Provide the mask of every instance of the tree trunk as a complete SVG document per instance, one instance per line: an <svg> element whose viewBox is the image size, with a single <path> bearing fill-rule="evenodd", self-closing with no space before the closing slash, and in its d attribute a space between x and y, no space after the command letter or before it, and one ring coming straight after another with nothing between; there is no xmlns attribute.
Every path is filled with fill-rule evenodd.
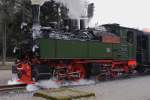
<svg viewBox="0 0 150 100"><path fill-rule="evenodd" d="M4 26L3 37L3 59L2 64L5 65L6 59L6 38L7 28L7 24L8 23L4 22Z"/></svg>

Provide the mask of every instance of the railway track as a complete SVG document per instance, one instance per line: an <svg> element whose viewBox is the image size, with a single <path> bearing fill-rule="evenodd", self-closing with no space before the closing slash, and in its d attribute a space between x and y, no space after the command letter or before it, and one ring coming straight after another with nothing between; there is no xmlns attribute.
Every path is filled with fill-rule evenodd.
<svg viewBox="0 0 150 100"><path fill-rule="evenodd" d="M0 88L0 92L6 92L18 90L24 90L26 88L27 84L18 84L16 85L1 85Z"/></svg>
<svg viewBox="0 0 150 100"><path fill-rule="evenodd" d="M26 90L26 88L27 84L18 84L14 85L0 85L0 93L5 92L6 93L12 91L19 91ZM109 81L116 80L120 80L134 78L145 76L150 75L150 74L141 74L143 75L137 74L133 74L135 75L131 75L127 77L121 77L113 79L107 79L99 81L97 81L95 80L96 83L104 82ZM68 85L69 86L64 86L62 87L67 87L70 86L68 87L72 86L71 87L73 86L74 88L74 85ZM81 86L79 85L75 85L76 86ZM83 83L82 85L84 85ZM88 83L87 85L89 85ZM93 83L92 82L92 84L93 84Z"/></svg>

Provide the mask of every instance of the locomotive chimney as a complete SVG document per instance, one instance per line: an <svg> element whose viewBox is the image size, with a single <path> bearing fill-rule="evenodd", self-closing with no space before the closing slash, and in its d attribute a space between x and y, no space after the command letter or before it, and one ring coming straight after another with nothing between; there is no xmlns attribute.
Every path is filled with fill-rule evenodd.
<svg viewBox="0 0 150 100"><path fill-rule="evenodd" d="M32 13L33 17L32 15L33 19L33 24L34 24L38 25L36 24L40 25L40 5L39 5L36 4L32 5Z"/></svg>
<svg viewBox="0 0 150 100"><path fill-rule="evenodd" d="M40 25L40 5L41 5L47 0L31 0L32 4L32 8L33 20L33 24L37 24Z"/></svg>
<svg viewBox="0 0 150 100"><path fill-rule="evenodd" d="M39 37L40 37L40 31L41 27L40 22L40 8L41 0L31 0L32 2L32 15L33 21L32 32L33 30L32 35L33 39L35 39Z"/></svg>
<svg viewBox="0 0 150 100"><path fill-rule="evenodd" d="M32 12L33 24L40 24L40 5L35 4L37 5L32 5Z"/></svg>

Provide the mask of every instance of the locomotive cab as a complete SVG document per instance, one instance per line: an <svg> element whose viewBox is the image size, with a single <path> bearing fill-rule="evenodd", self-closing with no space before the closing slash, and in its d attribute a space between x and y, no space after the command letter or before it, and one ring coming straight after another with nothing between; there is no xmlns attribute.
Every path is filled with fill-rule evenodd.
<svg viewBox="0 0 150 100"><path fill-rule="evenodd" d="M148 73L150 72L150 52L149 54L150 50L150 37L149 33L143 32L139 32L137 36L137 52L136 50L137 60L139 64L138 69L138 71L141 73L145 73L143 72Z"/></svg>

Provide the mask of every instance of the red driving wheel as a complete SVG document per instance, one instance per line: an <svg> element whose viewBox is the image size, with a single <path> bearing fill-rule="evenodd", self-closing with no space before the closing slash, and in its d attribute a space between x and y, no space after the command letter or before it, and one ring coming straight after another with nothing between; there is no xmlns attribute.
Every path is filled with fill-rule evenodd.
<svg viewBox="0 0 150 100"><path fill-rule="evenodd" d="M73 72L73 73L78 73L79 75L78 77L72 77L71 79L73 80L81 80L81 79L85 79L86 78L87 74L86 74L86 70L83 64L75 64L71 66L71 72ZM69 78L70 79L70 78Z"/></svg>
<svg viewBox="0 0 150 100"><path fill-rule="evenodd" d="M111 72L112 79L113 78L117 78L118 76L118 72L113 71L114 72Z"/></svg>

